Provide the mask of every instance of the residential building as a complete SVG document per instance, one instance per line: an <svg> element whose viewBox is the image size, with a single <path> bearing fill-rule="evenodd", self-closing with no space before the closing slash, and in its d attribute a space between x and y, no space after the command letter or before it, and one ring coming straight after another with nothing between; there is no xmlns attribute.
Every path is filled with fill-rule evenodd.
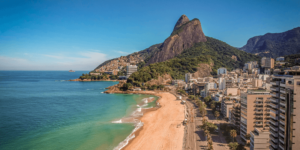
<svg viewBox="0 0 300 150"><path fill-rule="evenodd" d="M137 71L137 66L135 65L127 65L127 72L126 77L129 78L131 74Z"/></svg>
<svg viewBox="0 0 300 150"><path fill-rule="evenodd" d="M262 87L263 81L260 79L253 79L252 82L252 87Z"/></svg>
<svg viewBox="0 0 300 150"><path fill-rule="evenodd" d="M269 137L270 131L269 133L269 128L255 128L254 130L250 132L251 137L250 140L250 150L269 150Z"/></svg>
<svg viewBox="0 0 300 150"><path fill-rule="evenodd" d="M281 149L282 150L295 150L300 148L300 130L296 127L300 127L300 84L300 71L299 67L293 67L292 70L287 70L279 75L273 75L271 82L272 87L271 88L272 91L271 96L272 96L271 101L271 114L270 112L272 126L270 126L270 149L273 150Z"/></svg>
<svg viewBox="0 0 300 150"><path fill-rule="evenodd" d="M210 89L215 89L217 87L216 83L212 82L207 83L205 85L205 90L204 88L205 92L205 95L203 97L209 96L208 95Z"/></svg>
<svg viewBox="0 0 300 150"><path fill-rule="evenodd" d="M261 65L263 68L267 68L271 69L274 68L274 64L275 62L273 58L269 58L263 57L261 60Z"/></svg>
<svg viewBox="0 0 300 150"><path fill-rule="evenodd" d="M190 73L186 73L185 76L185 82L188 83L190 82L190 79L192 79L192 74Z"/></svg>
<svg viewBox="0 0 300 150"><path fill-rule="evenodd" d="M222 90L226 88L226 80L224 78L220 77L219 79L218 77L219 90Z"/></svg>
<svg viewBox="0 0 300 150"><path fill-rule="evenodd" d="M245 136L251 132L249 131L253 131L255 127L257 128L261 128L268 127L269 125L270 110L269 109L269 100L271 96L269 91L264 90L260 89L248 89L247 92L241 92L241 116L240 133L242 141L245 142L250 139L245 138L247 137Z"/></svg>
<svg viewBox="0 0 300 150"><path fill-rule="evenodd" d="M277 56L276 61L284 61L285 60L284 57L278 57Z"/></svg>
<svg viewBox="0 0 300 150"><path fill-rule="evenodd" d="M220 74L227 74L227 69L225 68L219 68L217 71L218 76Z"/></svg>
<svg viewBox="0 0 300 150"><path fill-rule="evenodd" d="M236 102L235 104L234 102L231 112L231 118L230 120L231 124L232 124L237 127L238 131L240 129L240 125L241 113L241 107L240 102Z"/></svg>
<svg viewBox="0 0 300 150"><path fill-rule="evenodd" d="M224 98L223 99L221 105L221 113L225 118L229 118L230 109L232 109L234 103L233 100L228 99Z"/></svg>

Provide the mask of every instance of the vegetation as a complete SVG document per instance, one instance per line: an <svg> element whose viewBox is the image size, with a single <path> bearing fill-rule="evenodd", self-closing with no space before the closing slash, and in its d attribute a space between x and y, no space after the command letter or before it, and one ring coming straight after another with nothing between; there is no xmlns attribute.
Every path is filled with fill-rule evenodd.
<svg viewBox="0 0 300 150"><path fill-rule="evenodd" d="M213 38L207 37L207 42L201 42L197 43L192 47L183 51L180 55L172 59L162 62L151 64L148 66L143 67L144 63L138 64L140 70L134 73L130 76L128 81L132 81L145 82L149 81L152 79L156 79L160 76L165 74L169 74L174 79L184 79L185 73L193 73L197 71L198 64L205 63L210 64L214 64L212 70L211 75L217 75L217 69L221 67L225 67L230 70L243 67L247 61L259 61L260 57L237 49L223 42ZM230 57L234 56L238 59L236 61ZM147 62L147 60L144 61Z"/></svg>
<svg viewBox="0 0 300 150"><path fill-rule="evenodd" d="M206 56L210 56L210 57L214 63L212 75L216 75L217 73L217 69L221 67L224 67L230 70L237 68L242 68L246 62L251 61L256 61L260 62L260 57L249 53L247 53L231 46L226 43L216 39L209 37L205 37L207 38L207 42L201 42L197 43L192 47L191 48L186 50L179 55L178 58L193 58L197 56L205 55ZM235 56L236 56L237 60L238 61L236 61L230 57Z"/></svg>
<svg viewBox="0 0 300 150"><path fill-rule="evenodd" d="M239 144L236 142L232 142L228 144L228 145L230 149L231 150L237 150Z"/></svg>
<svg viewBox="0 0 300 150"><path fill-rule="evenodd" d="M182 89L178 90L177 91L177 92L183 95L187 95L187 93Z"/></svg>
<svg viewBox="0 0 300 150"><path fill-rule="evenodd" d="M129 78L128 81L132 81L145 82L149 81L152 79L157 79L159 75L160 76L166 74L170 74L173 79L184 79L185 72L186 73L193 73L197 71L198 64L201 63L210 63L211 58L203 56L197 56L199 57L191 58L184 58L180 59L178 58L174 58L164 62L157 63L151 64L148 66L142 68L138 71L133 73Z"/></svg>
<svg viewBox="0 0 300 150"><path fill-rule="evenodd" d="M230 131L230 135L232 138L234 143L234 140L237 135L236 129L235 131L234 129Z"/></svg>
<svg viewBox="0 0 300 150"><path fill-rule="evenodd" d="M92 75L86 74L82 74L82 76L78 77L82 80L84 79L99 80L103 80L104 78L104 80L109 78L110 76L104 73L103 74L99 76L100 75ZM114 79L113 79L111 80L116 80Z"/></svg>
<svg viewBox="0 0 300 150"><path fill-rule="evenodd" d="M294 54L285 56L284 59L285 57L285 62L289 63L285 66L287 67L290 67L298 65L300 65L300 60L298 60L296 59L299 58L300 59L300 53L298 54Z"/></svg>
<svg viewBox="0 0 300 150"><path fill-rule="evenodd" d="M220 115L219 111L215 111L214 114L214 115L218 121L218 118Z"/></svg>

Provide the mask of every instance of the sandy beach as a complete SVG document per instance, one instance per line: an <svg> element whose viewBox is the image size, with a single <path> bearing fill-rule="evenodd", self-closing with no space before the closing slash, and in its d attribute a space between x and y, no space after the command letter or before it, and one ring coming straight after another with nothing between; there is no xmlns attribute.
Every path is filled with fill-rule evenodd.
<svg viewBox="0 0 300 150"><path fill-rule="evenodd" d="M147 92L149 94L153 94L161 97L158 102L162 106L159 109L152 111L147 112L144 116L139 119L144 123L144 126L135 133L136 137L132 140L129 143L123 150L182 150L184 131L184 127L181 122L184 120L184 115L185 105L180 104L181 100L176 100L175 96L167 92L163 93Z"/></svg>

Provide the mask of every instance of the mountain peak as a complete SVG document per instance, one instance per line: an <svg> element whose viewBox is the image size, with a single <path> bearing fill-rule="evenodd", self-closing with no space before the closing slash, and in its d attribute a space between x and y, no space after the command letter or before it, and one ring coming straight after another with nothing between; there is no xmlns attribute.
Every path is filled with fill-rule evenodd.
<svg viewBox="0 0 300 150"><path fill-rule="evenodd" d="M177 23L176 23L174 28L173 31L177 30L179 28L184 24L188 22L189 22L189 18L185 15L184 14L178 19Z"/></svg>

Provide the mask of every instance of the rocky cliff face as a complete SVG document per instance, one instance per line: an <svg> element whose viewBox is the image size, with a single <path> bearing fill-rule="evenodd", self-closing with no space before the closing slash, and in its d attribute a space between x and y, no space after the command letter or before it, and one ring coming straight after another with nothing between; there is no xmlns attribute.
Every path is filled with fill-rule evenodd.
<svg viewBox="0 0 300 150"><path fill-rule="evenodd" d="M239 49L253 54L255 54L264 57L271 57L275 58L281 56L293 54L300 53L300 27L281 33L268 33L262 36L256 36L248 40L246 45Z"/></svg>
<svg viewBox="0 0 300 150"><path fill-rule="evenodd" d="M147 63L147 65L158 62L162 62L175 57L176 56L180 54L186 49L190 48L191 47L196 43L201 42L206 42L207 40L202 30L201 24L199 20L198 19L194 19L190 21L189 20L185 15L182 15L177 22L171 35L171 36L166 39L162 45L161 44L160 51L155 52L154 54Z"/></svg>

